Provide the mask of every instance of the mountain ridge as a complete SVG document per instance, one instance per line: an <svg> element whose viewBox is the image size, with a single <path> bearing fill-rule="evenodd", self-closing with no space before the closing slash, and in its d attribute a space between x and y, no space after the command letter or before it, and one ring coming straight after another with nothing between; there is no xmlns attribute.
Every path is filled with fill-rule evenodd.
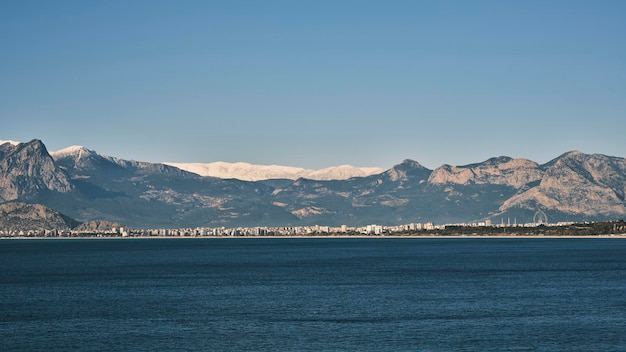
<svg viewBox="0 0 626 352"><path fill-rule="evenodd" d="M49 154L41 141L35 140L28 143L0 145L0 203L11 201L39 202L81 221L101 219L141 227L230 226L254 225L291 226L317 224L335 225L394 224L417 222L460 223L491 219L494 223L506 217L515 217L521 222L530 221L537 210L542 210L554 221L579 221L623 218L626 214L626 159L598 154L586 154L575 151L565 153L543 165L524 158L496 157L477 163L459 166L444 165L432 170L409 158L381 173L341 180L314 180L305 178L250 181L201 176L169 165L126 160L102 155L86 148L74 147Z"/></svg>
<svg viewBox="0 0 626 352"><path fill-rule="evenodd" d="M357 167L350 165L343 165L333 166L321 169L309 169L291 166L273 165L261 165L244 162L233 162L235 163L217 161L209 163L189 163L167 162L159 163L170 166L205 177L214 177L226 179L237 179L247 181L258 181L274 179L288 179L295 180L299 178L306 178L316 180L343 180L355 177L363 177L378 173L382 173L385 169L377 167ZM83 155L93 158L95 155L113 162L120 159L104 155L82 146L74 145L49 153L56 160L72 157L78 162Z"/></svg>
<svg viewBox="0 0 626 352"><path fill-rule="evenodd" d="M16 199L29 199L44 191L58 191L63 193L70 192L73 188L68 175L57 165L49 154L44 144L39 139L35 139L30 142L14 144L10 143L4 143L0 145L0 202Z"/></svg>
<svg viewBox="0 0 626 352"><path fill-rule="evenodd" d="M299 178L306 178L316 180L344 180L353 177L362 177L383 172L384 169L376 167L357 167L350 165L344 165L334 166L316 170L290 166L272 165L260 165L243 162L230 163L226 162L198 163L186 163L164 162L164 164L176 167L186 171L195 173L201 176L206 176L222 178L231 178L248 181L258 181L272 179L290 179L295 180Z"/></svg>
<svg viewBox="0 0 626 352"><path fill-rule="evenodd" d="M5 231L9 230L14 231L39 229L46 230L65 230L75 228L81 223L57 211L40 204L29 204L21 202L9 202L0 204L0 230Z"/></svg>

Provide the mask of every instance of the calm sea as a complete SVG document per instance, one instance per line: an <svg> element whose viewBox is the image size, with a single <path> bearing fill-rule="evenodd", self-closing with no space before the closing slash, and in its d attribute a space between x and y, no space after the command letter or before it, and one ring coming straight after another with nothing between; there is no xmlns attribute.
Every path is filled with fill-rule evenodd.
<svg viewBox="0 0 626 352"><path fill-rule="evenodd" d="M189 350L212 351L486 351L626 351L626 240L620 239L236 239L178 239L0 240L0 349L4 351L90 351L146 351Z"/></svg>

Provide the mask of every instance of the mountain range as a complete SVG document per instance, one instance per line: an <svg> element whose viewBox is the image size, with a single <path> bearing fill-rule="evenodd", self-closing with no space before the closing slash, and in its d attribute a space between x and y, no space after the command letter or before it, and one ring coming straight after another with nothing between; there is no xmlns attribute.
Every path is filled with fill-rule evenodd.
<svg viewBox="0 0 626 352"><path fill-rule="evenodd" d="M248 181L258 181L272 179L288 179L295 180L299 178L305 178L315 180L345 180L354 177L363 177L384 172L384 168L370 167L356 167L349 165L343 165L316 170L285 166L273 165L255 165L243 162L231 163L224 162L202 163L177 163L167 162L163 164L168 165L203 176L223 178L230 178Z"/></svg>
<svg viewBox="0 0 626 352"><path fill-rule="evenodd" d="M502 156L474 164L459 166L444 165L431 171L414 160L406 160L383 172L344 179L322 180L288 177L248 181L239 179L204 176L165 164L134 161L103 155L83 147L72 147L50 154L41 140L36 139L26 143L5 143L0 145L0 203L15 202L40 203L80 221L102 219L136 227L259 226L289 226L319 224L331 225L400 224L416 222L454 223L490 220L495 224L503 221L532 222L534 213L541 209L551 221L614 220L626 216L626 158L596 154L586 154L577 151L567 152L544 164Z"/></svg>

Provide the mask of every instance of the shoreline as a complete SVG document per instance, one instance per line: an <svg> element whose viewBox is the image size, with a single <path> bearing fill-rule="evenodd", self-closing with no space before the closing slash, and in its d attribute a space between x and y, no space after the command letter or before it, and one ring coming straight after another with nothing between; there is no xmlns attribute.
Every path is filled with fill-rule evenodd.
<svg viewBox="0 0 626 352"><path fill-rule="evenodd" d="M600 238L617 239L626 239L626 233L624 234L580 235L582 236L565 235L561 236L557 235L486 235L482 236L478 235L448 235L444 236L438 235L399 235L377 236L355 235L338 235L316 236L305 235L285 236L128 236L124 237L118 236L93 236L41 237L33 236L0 237L0 240L23 240L27 239L36 240L42 240L49 239L53 240L108 239L116 240L139 239L241 239L382 239L483 239L552 239L596 239Z"/></svg>

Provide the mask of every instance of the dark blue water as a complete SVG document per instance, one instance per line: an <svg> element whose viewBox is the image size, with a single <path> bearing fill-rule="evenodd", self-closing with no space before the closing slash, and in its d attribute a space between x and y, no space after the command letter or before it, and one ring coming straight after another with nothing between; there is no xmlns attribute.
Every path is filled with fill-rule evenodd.
<svg viewBox="0 0 626 352"><path fill-rule="evenodd" d="M570 351L626 351L626 240L618 239L165 239L71 240L0 240L0 346L3 351L140 350L266 351L323 350L393 351L412 350L437 351L461 350Z"/></svg>

